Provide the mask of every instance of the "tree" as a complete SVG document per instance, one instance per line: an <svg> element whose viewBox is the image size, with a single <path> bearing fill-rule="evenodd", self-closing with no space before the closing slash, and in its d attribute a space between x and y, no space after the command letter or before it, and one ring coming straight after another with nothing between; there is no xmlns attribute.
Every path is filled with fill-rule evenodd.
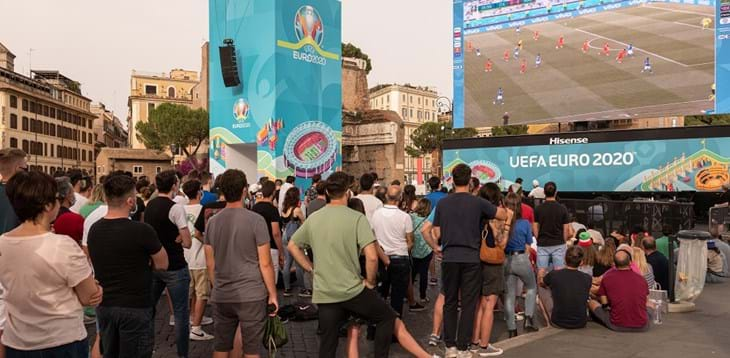
<svg viewBox="0 0 730 358"><path fill-rule="evenodd" d="M730 115L697 115L693 116L685 116L685 120L684 122L685 126L690 126L713 125L726 125L730 124Z"/></svg>
<svg viewBox="0 0 730 358"><path fill-rule="evenodd" d="M137 131L137 138L144 143L148 149L164 150L169 149L173 146L180 148L188 158L195 156L201 146L208 138L208 112L203 109L194 110L182 105L165 103L158 106L150 112L147 122L138 122L135 127Z"/></svg>
<svg viewBox="0 0 730 358"><path fill-rule="evenodd" d="M342 57L349 57L361 59L366 61L366 73L369 74L372 69L372 65L371 60L367 54L363 53L360 48L350 43L342 43Z"/></svg>
<svg viewBox="0 0 730 358"><path fill-rule="evenodd" d="M509 125L507 126L502 126L492 127L491 131L493 136L500 136L515 135L528 134L528 125Z"/></svg>
<svg viewBox="0 0 730 358"><path fill-rule="evenodd" d="M473 128L453 128L453 122L426 122L418 127L410 136L413 145L406 147L406 152L409 156L418 157L431 153L431 171L432 175L440 176L441 162L441 150L445 139L467 138L477 136L477 131Z"/></svg>

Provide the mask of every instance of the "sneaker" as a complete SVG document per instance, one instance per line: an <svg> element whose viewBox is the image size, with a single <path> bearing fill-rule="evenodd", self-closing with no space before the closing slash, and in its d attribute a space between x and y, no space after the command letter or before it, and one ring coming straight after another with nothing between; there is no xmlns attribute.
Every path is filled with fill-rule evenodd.
<svg viewBox="0 0 730 358"><path fill-rule="evenodd" d="M425 310L427 308L422 305L418 303L415 304L409 307L409 311L412 312L420 312Z"/></svg>
<svg viewBox="0 0 730 358"><path fill-rule="evenodd" d="M292 296L292 292L291 289L285 289L283 293L283 296L286 297L290 297Z"/></svg>
<svg viewBox="0 0 730 358"><path fill-rule="evenodd" d="M490 344L490 345L485 348L481 347L477 353L479 357L487 357L498 356L502 354L503 350L494 346Z"/></svg>
<svg viewBox="0 0 730 358"><path fill-rule="evenodd" d="M203 317L201 320L201 326L209 325L213 323L213 321L212 317L207 316L203 316ZM191 319L190 322L191 328L193 324L193 322ZM174 323L174 320L173 321Z"/></svg>
<svg viewBox="0 0 730 358"><path fill-rule="evenodd" d="M527 332L537 332L539 329L535 323L533 317L529 316L525 316L524 325L524 331Z"/></svg>
<svg viewBox="0 0 730 358"><path fill-rule="evenodd" d="M471 353L477 353L480 347L479 343L471 343L468 349Z"/></svg>
<svg viewBox="0 0 730 358"><path fill-rule="evenodd" d="M434 278L431 278L429 282L429 285L432 286L436 286L438 283L438 279Z"/></svg>
<svg viewBox="0 0 730 358"><path fill-rule="evenodd" d="M441 340L439 336L432 334L431 334L428 339L428 345L431 346L438 346L441 342Z"/></svg>
<svg viewBox="0 0 730 358"><path fill-rule="evenodd" d="M467 350L463 351L458 351L456 358L471 358L473 357L473 353L471 351Z"/></svg>
<svg viewBox="0 0 730 358"><path fill-rule="evenodd" d="M302 289L299 294L299 297L312 297L312 291L307 289Z"/></svg>
<svg viewBox="0 0 730 358"><path fill-rule="evenodd" d="M175 325L175 321L174 316L170 316L169 319L169 324L170 326L174 326Z"/></svg>
<svg viewBox="0 0 730 358"><path fill-rule="evenodd" d="M422 303L429 303L430 301L431 300L427 297L423 298L421 300Z"/></svg>
<svg viewBox="0 0 730 358"><path fill-rule="evenodd" d="M451 348L447 348L445 352L445 358L458 358L458 351L456 347L449 347Z"/></svg>
<svg viewBox="0 0 730 358"><path fill-rule="evenodd" d="M195 341L206 341L214 339L214 336L209 334L202 330L203 329L199 327L195 327L190 330L189 339Z"/></svg>

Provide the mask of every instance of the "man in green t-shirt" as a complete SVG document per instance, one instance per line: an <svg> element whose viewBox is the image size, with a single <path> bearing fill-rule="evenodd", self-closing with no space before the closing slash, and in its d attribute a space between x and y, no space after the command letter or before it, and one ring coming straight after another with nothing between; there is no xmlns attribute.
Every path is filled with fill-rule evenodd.
<svg viewBox="0 0 730 358"><path fill-rule="evenodd" d="M362 214L347 207L349 180L348 175L342 172L335 172L326 181L326 192L331 202L304 222L294 235L288 246L290 253L303 269L314 274L314 291L312 301L319 305L319 326L322 332L320 340L320 358L335 357L338 343L338 332L343 321L350 315L361 317L376 325L374 348L375 357L388 357L392 336L396 336L406 350L418 357L431 357L415 341L405 328L402 321L398 320L395 313L374 291L378 261L375 238L367 218ZM366 257L366 277L364 281L360 275L359 257L361 253ZM314 264L306 257L301 249L309 245L314 253Z"/></svg>

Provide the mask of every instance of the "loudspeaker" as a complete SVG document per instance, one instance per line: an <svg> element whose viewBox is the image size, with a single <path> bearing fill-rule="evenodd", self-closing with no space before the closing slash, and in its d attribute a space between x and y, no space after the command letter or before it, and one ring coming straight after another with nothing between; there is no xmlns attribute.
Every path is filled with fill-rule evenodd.
<svg viewBox="0 0 730 358"><path fill-rule="evenodd" d="M228 39L224 41L225 46L219 46L219 53L221 66L221 70L225 87L236 87L241 83L239 77L235 47L232 40Z"/></svg>

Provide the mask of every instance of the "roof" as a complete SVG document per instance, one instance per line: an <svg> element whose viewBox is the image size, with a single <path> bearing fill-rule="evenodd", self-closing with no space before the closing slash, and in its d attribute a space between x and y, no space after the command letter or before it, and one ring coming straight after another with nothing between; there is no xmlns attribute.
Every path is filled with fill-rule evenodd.
<svg viewBox="0 0 730 358"><path fill-rule="evenodd" d="M15 56L10 50L1 43L0 44L0 53L7 53L14 58Z"/></svg>
<svg viewBox="0 0 730 358"><path fill-rule="evenodd" d="M116 148L103 148L100 153L100 155L106 155L110 159L144 160L147 161L171 161L172 157L161 151L149 149L138 149Z"/></svg>

